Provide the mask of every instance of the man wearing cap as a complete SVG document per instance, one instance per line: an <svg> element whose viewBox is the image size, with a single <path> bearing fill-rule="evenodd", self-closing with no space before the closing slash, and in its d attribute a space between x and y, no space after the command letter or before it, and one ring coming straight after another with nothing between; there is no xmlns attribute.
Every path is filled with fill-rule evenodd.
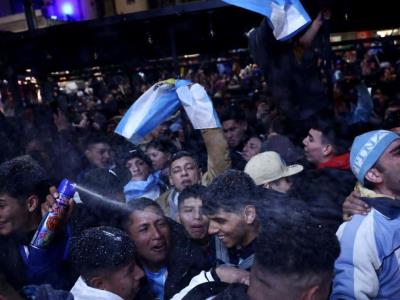
<svg viewBox="0 0 400 300"><path fill-rule="evenodd" d="M257 185L261 185L266 188L272 189L279 192L284 193L288 192L292 185L292 181L288 178L291 176L300 173L303 169L302 165L297 164L286 166L279 154L273 151L265 151L267 152L260 153L251 158L247 164L244 171L254 180Z"/></svg>
<svg viewBox="0 0 400 300"><path fill-rule="evenodd" d="M337 232L341 247L341 253L335 264L335 275L331 299L400 299L400 283L399 262L398 258L400 254L400 204L398 200L400 196L400 136L392 132L384 130L378 130L362 134L355 139L350 154L350 163L353 173L359 181L358 189L364 202L371 206L371 211L366 215L354 215L351 220L342 224Z"/></svg>

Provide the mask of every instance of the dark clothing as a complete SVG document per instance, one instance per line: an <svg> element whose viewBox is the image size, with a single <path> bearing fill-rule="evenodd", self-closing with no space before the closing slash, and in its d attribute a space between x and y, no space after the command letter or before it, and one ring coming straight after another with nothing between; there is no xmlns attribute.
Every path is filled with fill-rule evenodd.
<svg viewBox="0 0 400 300"><path fill-rule="evenodd" d="M294 178L293 185L289 193L293 196L298 197L306 202L311 211L312 215L334 232L336 231L343 221L342 217L342 205L347 196L352 192L356 183L356 180L354 176L350 171L331 168L322 168L324 169L312 170L304 170L300 175Z"/></svg>
<svg viewBox="0 0 400 300"><path fill-rule="evenodd" d="M24 295L26 299L51 300L73 300L74 298L72 294L69 291L59 290L54 289L51 285L45 284L47 285L34 286L30 286L24 287L23 292Z"/></svg>
<svg viewBox="0 0 400 300"><path fill-rule="evenodd" d="M171 233L171 249L168 257L167 266L168 273L164 288L164 299L170 299L177 293L187 286L192 278L197 275L203 270L207 270L211 268L211 265L201 248L186 237L183 227L179 224L171 220L170 219Z"/></svg>
<svg viewBox="0 0 400 300"><path fill-rule="evenodd" d="M249 51L256 64L262 69L265 75L275 103L289 120L304 120L308 118L329 106L329 100L325 93L325 90L320 81L316 62L311 51L307 51L308 56L303 55L301 59L299 54L296 57L296 46L292 41L285 42L277 41L273 34L267 20L265 18L261 24L250 33L249 38Z"/></svg>
<svg viewBox="0 0 400 300"><path fill-rule="evenodd" d="M236 284L228 284L223 282L217 281L219 282L207 282L199 285L192 289L182 300L203 300L216 295L213 300L248 300L247 291L248 287L247 285L235 283Z"/></svg>
<svg viewBox="0 0 400 300"><path fill-rule="evenodd" d="M215 297L214 300L236 300L240 299L241 300L245 300L249 299L247 295L247 291L248 287L247 285L241 284L235 283L237 284L231 284L222 292Z"/></svg>
<svg viewBox="0 0 400 300"><path fill-rule="evenodd" d="M35 232L30 232L19 236L0 237L0 267L9 283L17 290L21 289L24 285L33 284L49 284L58 289L67 289L71 288L76 278L74 278L67 262L68 246L70 238L70 232L58 236L48 249L37 249L29 246L31 240ZM28 256L26 250L30 252Z"/></svg>
<svg viewBox="0 0 400 300"><path fill-rule="evenodd" d="M58 234L48 249L37 249L29 246L35 231L17 235L0 236L0 269L4 274L7 280L16 290L20 290L24 285L35 285L50 284L54 289L69 290L77 280L78 276L72 269L69 259L69 249L71 238L80 234L83 230L87 228L106 224L110 225L110 217L101 219L91 213L85 204L76 204L65 231ZM29 255L27 255L26 250L28 251Z"/></svg>
<svg viewBox="0 0 400 300"><path fill-rule="evenodd" d="M256 240L253 240L250 244L244 247L240 248L235 247L235 248L228 249L229 259L230 259L230 263L237 266L242 269L246 270L250 270L251 267L254 261L254 256L256 244Z"/></svg>
<svg viewBox="0 0 400 300"><path fill-rule="evenodd" d="M233 169L240 170L244 170L246 163L246 162L240 153L238 153L242 151L243 147L239 149L241 150L230 150L230 157L232 166L230 167Z"/></svg>

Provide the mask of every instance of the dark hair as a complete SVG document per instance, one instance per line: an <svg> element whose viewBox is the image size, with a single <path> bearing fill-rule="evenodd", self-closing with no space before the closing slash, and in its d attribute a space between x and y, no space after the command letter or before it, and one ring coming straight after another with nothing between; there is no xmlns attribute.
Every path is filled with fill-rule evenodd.
<svg viewBox="0 0 400 300"><path fill-rule="evenodd" d="M34 195L38 196L39 200L44 201L47 194L48 194L49 182L45 170L34 160L30 156L26 155L8 160L0 165L0 194L8 194L12 197L16 198L20 203L30 196Z"/></svg>
<svg viewBox="0 0 400 300"><path fill-rule="evenodd" d="M145 197L141 197L129 202L128 202L126 206L127 210L126 209L125 214L122 219L121 222L120 226L125 229L131 224L130 215L135 212L138 211L143 211L147 208L150 207L154 207L161 215L165 216L164 212L160 205L157 202Z"/></svg>
<svg viewBox="0 0 400 300"><path fill-rule="evenodd" d="M101 143L110 145L110 143L109 139L105 135L98 133L89 133L91 134L87 135L83 142L83 146L85 150L91 147L92 145Z"/></svg>
<svg viewBox="0 0 400 300"><path fill-rule="evenodd" d="M72 239L70 252L71 260L77 272L87 281L93 277L100 274L108 274L118 270L135 260L136 253L133 241L130 238L125 232L119 229L107 226L100 227L92 228L83 231L81 235Z"/></svg>
<svg viewBox="0 0 400 300"><path fill-rule="evenodd" d="M217 213L220 208L228 212L237 212L245 206L250 204L254 204L257 191L257 187L253 180L250 176L242 171L234 170L227 170L213 180L211 184L207 188L202 198L203 202L203 209L205 213L209 215Z"/></svg>
<svg viewBox="0 0 400 300"><path fill-rule="evenodd" d="M126 156L124 162L125 160L125 163L129 160L136 158L138 158L145 162L151 169L152 167L152 162L150 158L140 149L139 148L135 148L135 149L130 150L128 154Z"/></svg>
<svg viewBox="0 0 400 300"><path fill-rule="evenodd" d="M334 154L341 154L348 151L350 144L350 139L346 136L349 132L345 125L332 121L328 118L327 120L317 119L315 123L313 124L312 129L322 132L321 138L321 142L326 145L326 144L330 144L333 148Z"/></svg>
<svg viewBox="0 0 400 300"><path fill-rule="evenodd" d="M206 189L206 187L202 185L198 184L193 185L187 187L179 194L178 199L178 208L180 208L182 204L186 199L191 198L202 198L202 196L204 193Z"/></svg>
<svg viewBox="0 0 400 300"><path fill-rule="evenodd" d="M146 150L148 150L150 148L154 148L164 153L168 153L172 155L173 153L177 152L177 147L173 144L171 140L166 139L162 138L158 138L158 139L153 140L146 145Z"/></svg>
<svg viewBox="0 0 400 300"><path fill-rule="evenodd" d="M131 213L137 211L143 211L148 207L152 206L154 207L164 214L162 209L160 205L157 202L145 197L141 197L136 199L133 201L129 201L127 204L128 209L130 212Z"/></svg>
<svg viewBox="0 0 400 300"><path fill-rule="evenodd" d="M197 160L194 154L188 151L182 150L173 154L170 159L168 163L169 168L171 168L172 163L177 160L183 157L191 157L195 162L197 166L199 165Z"/></svg>
<svg viewBox="0 0 400 300"><path fill-rule="evenodd" d="M223 111L220 116L221 122L224 122L229 120L233 120L239 122L241 122L246 121L246 117L243 111L244 110L242 110L235 108L230 108Z"/></svg>
<svg viewBox="0 0 400 300"><path fill-rule="evenodd" d="M297 275L302 278L308 276L319 278L322 273L330 273L333 271L334 263L340 252L340 246L335 234L311 216L311 214L307 206L303 201L284 195L279 198L287 198L285 199L278 199L269 201L267 205L257 207L257 214L262 215L262 220L260 221L261 229L257 239L257 243L255 256L257 265L265 272L275 275Z"/></svg>

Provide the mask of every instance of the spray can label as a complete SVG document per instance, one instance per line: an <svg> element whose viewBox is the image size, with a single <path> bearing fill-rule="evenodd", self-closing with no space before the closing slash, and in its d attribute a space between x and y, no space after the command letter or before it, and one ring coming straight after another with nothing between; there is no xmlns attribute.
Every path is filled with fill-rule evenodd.
<svg viewBox="0 0 400 300"><path fill-rule="evenodd" d="M46 215L42 220L31 242L31 246L37 248L45 248L49 246L54 237L56 233L60 228L65 219L66 213L68 209L68 198L72 197L75 191L72 183L65 179L64 179L57 190L60 194L52 211L46 214Z"/></svg>

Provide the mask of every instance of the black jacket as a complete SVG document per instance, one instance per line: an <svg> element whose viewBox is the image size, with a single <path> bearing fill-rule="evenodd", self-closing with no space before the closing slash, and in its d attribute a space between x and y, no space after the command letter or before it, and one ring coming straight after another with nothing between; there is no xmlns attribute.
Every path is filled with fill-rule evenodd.
<svg viewBox="0 0 400 300"><path fill-rule="evenodd" d="M54 289L68 290L72 287L78 277L70 264L68 251L71 238L78 235L85 229L90 227L99 226L107 223L107 218L100 221L97 216L93 215L85 205L81 204L77 204L74 209L68 223L67 230L57 236L48 250L42 251L30 250L36 255L29 255L28 262L28 266L24 259L23 245L29 245L35 231L5 237L0 235L0 272L4 273L6 279L16 290L20 290L23 286L33 284L39 285L46 284L50 284Z"/></svg>
<svg viewBox="0 0 400 300"><path fill-rule="evenodd" d="M197 275L203 270L209 270L211 267L209 260L202 250L200 246L196 244L187 237L182 226L174 221L173 220L169 220L171 231L171 248L166 262L168 273L164 287L164 299L170 299L177 293L187 286L192 278ZM148 285L148 281L144 284Z"/></svg>
<svg viewBox="0 0 400 300"><path fill-rule="evenodd" d="M223 282L217 281L219 282L208 282L201 284L197 286L188 293L182 300L203 300L213 296L215 296L214 300L248 300L247 293L248 286L247 285L235 283L236 284L228 284Z"/></svg>
<svg viewBox="0 0 400 300"><path fill-rule="evenodd" d="M192 278L197 275L203 270L209 270L211 266L206 256L199 245L197 245L187 237L182 226L174 221L170 220L171 234L171 250L168 257L167 266L168 274L164 288L164 299L170 299L178 292L187 286Z"/></svg>

